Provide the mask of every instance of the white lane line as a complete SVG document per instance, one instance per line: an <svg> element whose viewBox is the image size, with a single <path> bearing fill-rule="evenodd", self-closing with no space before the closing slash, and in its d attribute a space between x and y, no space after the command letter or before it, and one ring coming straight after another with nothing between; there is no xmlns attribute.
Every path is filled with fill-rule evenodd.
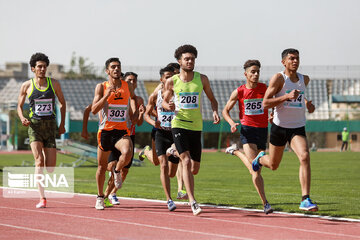
<svg viewBox="0 0 360 240"><path fill-rule="evenodd" d="M62 233L56 232L52 232L50 231L33 228L19 226L6 224L2 223L0 223L0 226L9 227L9 228L13 228L30 231L36 232L40 232L42 233L55 235L65 237L67 237L79 239L93 240L97 240L96 238L92 238L76 235ZM3 232L2 234L4 234Z"/></svg>
<svg viewBox="0 0 360 240"><path fill-rule="evenodd" d="M25 209L6 207L0 206L0 208L21 211L35 212L36 213L51 214L69 217L88 219L100 221L105 221L109 222L120 223L130 225L153 228L165 230L182 232L196 234L222 238L236 239L245 240L252 240L254 239L235 236L219 234L211 233L196 231L181 229L166 227L138 223L132 222L122 221L110 219L96 217L92 217L79 215L60 213L56 212L44 211L33 210L29 209Z"/></svg>
<svg viewBox="0 0 360 240"><path fill-rule="evenodd" d="M337 233L328 232L322 231L305 229L289 227L274 225L268 225L257 223L250 223L241 221L237 221L222 219L217 219L206 217L202 217L198 219L200 220L205 220L223 222L236 224L240 224L254 226L266 228L272 228L288 230L304 232L322 234L334 236L344 237L351 238L360 239L360 236ZM177 216L181 215L181 217L191 218L195 218L192 216L183 214L175 213L168 213L152 211L147 211L147 213L157 214L164 215L168 215ZM54 201L54 202L71 205L79 205L84 206L84 204L70 203L58 201ZM129 211L135 211L134 209L130 209L122 208L122 210ZM231 209L224 208L224 209L229 210ZM87 205L85 205L91 207L93 206ZM348 222L344 222L345 225ZM159 202L158 200L155 202ZM301 213L300 216L302 216ZM166 201L161 201L164 202ZM205 205L208 206L210 205Z"/></svg>

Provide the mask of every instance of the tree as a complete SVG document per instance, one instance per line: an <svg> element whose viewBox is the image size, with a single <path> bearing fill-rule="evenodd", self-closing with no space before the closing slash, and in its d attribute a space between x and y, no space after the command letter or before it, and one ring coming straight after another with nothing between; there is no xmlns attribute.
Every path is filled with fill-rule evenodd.
<svg viewBox="0 0 360 240"><path fill-rule="evenodd" d="M68 79L97 79L102 77L96 74L97 71L93 63L87 63L89 59L81 56L76 56L76 55L75 51L74 53L73 51L70 63L70 69L66 74L65 78Z"/></svg>

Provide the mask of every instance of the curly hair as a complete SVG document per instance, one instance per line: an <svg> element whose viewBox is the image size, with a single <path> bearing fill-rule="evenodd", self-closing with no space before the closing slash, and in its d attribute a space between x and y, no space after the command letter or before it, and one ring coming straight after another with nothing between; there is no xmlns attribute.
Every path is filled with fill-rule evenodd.
<svg viewBox="0 0 360 240"><path fill-rule="evenodd" d="M188 45L183 45L179 47L175 50L174 57L178 60L180 59L183 53L191 53L195 55L195 58L197 58L197 50L194 46L187 44Z"/></svg>
<svg viewBox="0 0 360 240"><path fill-rule="evenodd" d="M30 67L34 67L35 69L36 63L37 61L41 61L45 62L48 67L50 63L48 56L42 53L38 52L34 54L31 57L29 62L30 66Z"/></svg>
<svg viewBox="0 0 360 240"><path fill-rule="evenodd" d="M261 65L259 61L257 60L247 60L244 64L243 66L244 70L245 70L250 67L253 66L259 66L257 67L261 68Z"/></svg>

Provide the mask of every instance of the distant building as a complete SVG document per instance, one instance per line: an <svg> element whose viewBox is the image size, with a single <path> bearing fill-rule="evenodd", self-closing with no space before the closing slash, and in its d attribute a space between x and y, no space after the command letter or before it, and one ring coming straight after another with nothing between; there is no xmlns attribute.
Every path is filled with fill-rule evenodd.
<svg viewBox="0 0 360 240"><path fill-rule="evenodd" d="M10 63L8 62L6 63L5 64L5 70L0 70L0 77L6 77L23 78L28 78L28 75L29 67L27 63L17 62Z"/></svg>

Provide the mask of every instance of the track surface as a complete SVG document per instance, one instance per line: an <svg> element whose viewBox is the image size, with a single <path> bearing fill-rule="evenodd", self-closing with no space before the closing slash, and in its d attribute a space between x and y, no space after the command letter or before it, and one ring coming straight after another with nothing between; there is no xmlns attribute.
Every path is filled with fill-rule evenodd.
<svg viewBox="0 0 360 240"><path fill-rule="evenodd" d="M138 199L120 199L121 204L111 208L107 208L103 211L94 210L95 196L87 195L76 195L72 198L56 199L48 199L48 207L44 209L35 209L36 199L22 199L4 198L0 187L0 239L125 239L240 239L360 239L360 222L337 221L325 219L286 214L275 213L268 215L258 212L202 206L203 212L200 216L193 216L189 205L177 204L177 209L173 212L168 211L165 202L159 201L149 201Z"/></svg>

